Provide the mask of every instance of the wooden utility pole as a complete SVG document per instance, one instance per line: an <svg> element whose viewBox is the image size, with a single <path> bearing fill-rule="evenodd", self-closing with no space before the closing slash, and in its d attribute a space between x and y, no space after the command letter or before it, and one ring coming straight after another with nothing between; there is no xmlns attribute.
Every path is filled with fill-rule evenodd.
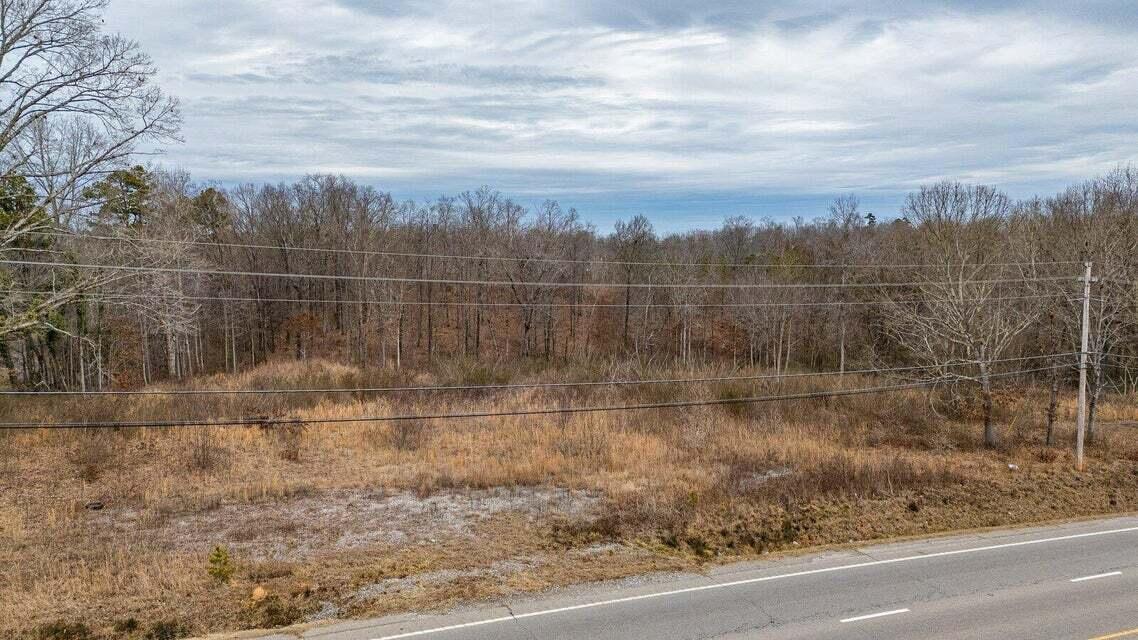
<svg viewBox="0 0 1138 640"><path fill-rule="evenodd" d="M1089 345L1089 317L1092 276L1092 261L1085 261L1084 266L1081 330L1081 346L1079 358L1079 382L1077 404L1076 466L1081 471L1084 467L1084 446L1086 423L1087 403L1086 399L1087 381L1087 365Z"/></svg>

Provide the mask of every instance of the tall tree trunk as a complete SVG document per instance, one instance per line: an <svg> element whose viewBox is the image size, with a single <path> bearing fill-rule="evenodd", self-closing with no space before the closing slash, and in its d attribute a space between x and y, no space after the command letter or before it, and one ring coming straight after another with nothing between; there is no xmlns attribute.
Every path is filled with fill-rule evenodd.
<svg viewBox="0 0 1138 640"><path fill-rule="evenodd" d="M170 378L179 378L177 351L178 351L178 340L172 328L166 328L165 333L165 341L167 365L167 373Z"/></svg>
<svg viewBox="0 0 1138 640"><path fill-rule="evenodd" d="M997 444L997 436L993 419L993 401L989 368L987 363L980 363L980 380L983 406L984 426L984 437L985 445L989 447L995 447Z"/></svg>
<svg viewBox="0 0 1138 640"><path fill-rule="evenodd" d="M79 376L79 386L81 392L86 392L86 375L84 354L82 338L80 338L78 342L78 354Z"/></svg>
<svg viewBox="0 0 1138 640"><path fill-rule="evenodd" d="M846 330L845 317L843 312L839 332L839 371L840 375L844 375L846 366Z"/></svg>
<svg viewBox="0 0 1138 640"><path fill-rule="evenodd" d="M426 287L427 293L427 343L428 361L433 361L435 352L434 339L434 316L433 293L433 283L428 283Z"/></svg>
<svg viewBox="0 0 1138 640"><path fill-rule="evenodd" d="M1101 395L1103 382L1102 379L1102 367L1097 365L1093 367L1088 400L1086 430L1085 435L1087 444L1093 443L1096 435L1095 426L1096 411Z"/></svg>
<svg viewBox="0 0 1138 640"><path fill-rule="evenodd" d="M623 332L622 337L625 348L627 348L629 344L629 328L630 314L631 292L631 287L627 286L626 285L625 292L623 327Z"/></svg>
<svg viewBox="0 0 1138 640"><path fill-rule="evenodd" d="M1059 395L1060 381L1060 367L1056 362L1051 369L1051 379L1049 399L1049 403L1047 411L1046 433L1045 442L1046 446L1052 446L1054 442L1054 425L1056 421Z"/></svg>
<svg viewBox="0 0 1138 640"><path fill-rule="evenodd" d="M13 360L8 342L0 338L0 360L7 372L10 386L15 389L21 386L19 380L18 373Z"/></svg>
<svg viewBox="0 0 1138 640"><path fill-rule="evenodd" d="M147 385L150 383L150 376L149 372L150 360L149 339L147 330L143 319L140 317L140 333L142 352L142 359L141 368L143 383Z"/></svg>
<svg viewBox="0 0 1138 640"><path fill-rule="evenodd" d="M403 345L403 338L405 311L404 312L405 306L400 304L397 324L396 341L396 369L397 371L401 370Z"/></svg>

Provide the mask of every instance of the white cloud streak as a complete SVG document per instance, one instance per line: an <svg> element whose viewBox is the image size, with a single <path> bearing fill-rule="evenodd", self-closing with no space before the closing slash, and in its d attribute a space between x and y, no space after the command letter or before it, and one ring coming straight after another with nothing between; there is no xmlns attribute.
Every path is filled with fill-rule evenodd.
<svg viewBox="0 0 1138 640"><path fill-rule="evenodd" d="M630 190L827 192L902 189L942 177L996 183L1014 191L1076 180L1138 158L1133 142L1138 131L1138 67L1133 16L1100 4L1088 16L1064 13L1057 4L1001 9L907 5L905 12L804 11L730 3L716 12L685 1L665 8L632 2L616 13L602 3L384 2L381 9L362 1L305 0L190 2L186 0L114 0L107 27L139 40L161 66L163 86L184 100L186 144L170 150L166 162L185 167L201 179L248 180L330 171L412 188L446 190L486 183L523 193Z"/></svg>

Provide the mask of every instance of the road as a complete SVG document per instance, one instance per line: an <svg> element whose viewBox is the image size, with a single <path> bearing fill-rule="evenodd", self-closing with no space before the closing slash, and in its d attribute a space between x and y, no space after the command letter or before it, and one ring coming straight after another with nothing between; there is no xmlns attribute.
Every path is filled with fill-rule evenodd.
<svg viewBox="0 0 1138 640"><path fill-rule="evenodd" d="M733 639L1013 638L1138 639L1138 516L1008 531L998 531L873 546L772 561L723 566L704 574L573 590L566 594L435 616L402 616L316 628L303 635L312 640L532 640Z"/></svg>

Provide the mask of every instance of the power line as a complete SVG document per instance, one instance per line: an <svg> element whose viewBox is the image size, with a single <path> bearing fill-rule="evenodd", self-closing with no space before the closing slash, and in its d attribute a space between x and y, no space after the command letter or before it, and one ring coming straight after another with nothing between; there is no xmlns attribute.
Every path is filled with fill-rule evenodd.
<svg viewBox="0 0 1138 640"><path fill-rule="evenodd" d="M571 303L563 302L537 303L454 301L439 300L425 301L372 300L317 298L290 298L178 295L179 300L202 301L275 303L377 305L382 306L455 306L478 307L529 307L536 306L562 308L622 308L626 306L637 308L754 308L870 306L922 302L919 298L880 300L850 301L772 302L740 303L628 303ZM989 298L967 298L959 300L965 302L994 302L1049 298L1063 298L1077 300L1068 294L1052 292L1021 296L1005 296ZM153 301L156 296L144 294L79 292L73 296L79 298L90 298L102 301L116 299ZM15 295L57 295L59 291L9 289L2 292Z"/></svg>
<svg viewBox="0 0 1138 640"><path fill-rule="evenodd" d="M738 404L753 404L782 401L828 398L881 393L960 383L964 380L952 378L941 378L937 380L863 388L765 396L679 401L623 405L608 405L521 410L399 415L326 418L283 418L253 417L213 420L100 421L92 422L64 422L48 423L16 422L0 423L0 430L140 428L197 427L248 426L258 425L271 426L374 422L389 422L419 420L443 420L624 411ZM993 379L1051 369L1047 367L990 375Z"/></svg>
<svg viewBox="0 0 1138 640"><path fill-rule="evenodd" d="M385 257L512 262L538 262L572 264L624 265L633 266L746 268L810 268L814 269L897 268L920 268L941 266L927 263L891 264L801 264L692 262L652 261L627 261L603 259L577 259L567 258L418 253L389 251L277 245L154 238L132 238L85 233L77 234L58 232L28 232L32 235L126 242L143 242L197 246L295 251L355 255L372 255ZM995 267L1006 266L1044 266L1082 264L1078 261L1042 261L1038 262L1015 262L991 263L977 266Z"/></svg>
<svg viewBox="0 0 1138 640"><path fill-rule="evenodd" d="M228 395L277 395L323 393L388 393L411 392L474 391L520 389L593 387L598 386L634 386L789 379L830 376L892 373L966 366L978 364L970 361L961 361L935 366L912 366L839 371L805 372L743 376L725 376L689 378L533 383L512 383L477 385L446 385L389 387L279 389L157 389L86 391L50 390L46 391L0 390L0 396L157 396ZM1075 352L998 359L990 363L1018 362L1078 355Z"/></svg>
<svg viewBox="0 0 1138 640"><path fill-rule="evenodd" d="M526 286L560 288L582 287L587 288L687 289L798 289L893 288L917 286L958 286L960 282L921 281L866 283L668 283L618 283L476 280L382 276L337 275L327 274L238 271L173 267L154 267L18 260L0 260L0 264L27 266L59 267L75 269L99 269L146 273L170 273L213 276L266 277L343 281L357 281L414 284L466 285L479 286ZM1076 280L1069 276L1028 278L972 280L965 282L970 285Z"/></svg>

